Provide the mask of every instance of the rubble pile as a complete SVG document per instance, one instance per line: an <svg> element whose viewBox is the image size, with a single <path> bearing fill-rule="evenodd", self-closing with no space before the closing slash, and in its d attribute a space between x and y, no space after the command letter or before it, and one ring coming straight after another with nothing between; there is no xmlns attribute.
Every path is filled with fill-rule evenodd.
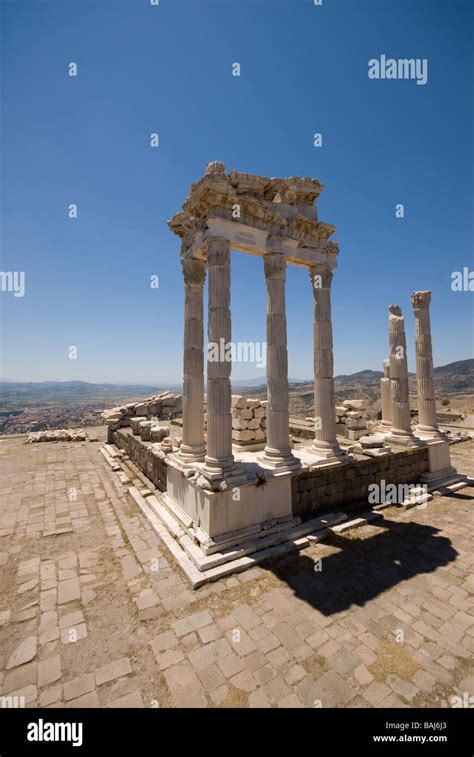
<svg viewBox="0 0 474 757"><path fill-rule="evenodd" d="M54 441L85 441L87 438L85 431L80 429L57 429L55 430L45 430L29 433L26 442L27 443L49 442Z"/></svg>

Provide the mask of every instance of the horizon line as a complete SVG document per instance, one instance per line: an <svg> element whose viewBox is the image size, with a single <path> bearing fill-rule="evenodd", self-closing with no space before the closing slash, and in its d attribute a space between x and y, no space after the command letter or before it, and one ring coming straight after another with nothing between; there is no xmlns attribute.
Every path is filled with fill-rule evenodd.
<svg viewBox="0 0 474 757"><path fill-rule="evenodd" d="M40 380L30 379L10 379L0 377L0 383L28 383L41 384L50 383L81 383L101 385L126 386L135 386L139 385L152 387L182 384L183 379L169 379L161 382L158 380L153 381L149 380L117 381L89 380L77 378L59 379L52 379L54 378ZM376 373L383 373L381 369L365 368L360 370L349 373L340 373L333 376L334 379L343 376L350 376L369 371ZM266 374L260 377L248 378L231 377L231 382L250 382L259 380L266 381ZM474 359L473 357L457 359L441 365L434 366L434 369L441 368L460 362L466 362ZM287 381L297 383L309 383L313 381L313 377L309 378L293 378L289 377ZM412 374L415 375L415 371L411 371Z"/></svg>

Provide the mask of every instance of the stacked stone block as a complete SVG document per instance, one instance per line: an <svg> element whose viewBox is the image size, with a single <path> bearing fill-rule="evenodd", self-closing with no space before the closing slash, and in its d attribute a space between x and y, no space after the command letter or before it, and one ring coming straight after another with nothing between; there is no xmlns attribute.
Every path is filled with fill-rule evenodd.
<svg viewBox="0 0 474 757"><path fill-rule="evenodd" d="M232 443L240 446L262 444L266 441L267 415L267 400L254 399L239 395L232 395ZM207 424L207 412L204 413L205 427Z"/></svg>
<svg viewBox="0 0 474 757"><path fill-rule="evenodd" d="M171 393L173 392L163 392L136 403L128 403L122 406L118 406L103 412L101 416L109 427L109 430L114 431L122 427L132 426L134 433L138 433L138 422L148 420L170 420L178 416L182 415L182 395Z"/></svg>
<svg viewBox="0 0 474 757"><path fill-rule="evenodd" d="M170 436L170 426L160 426L156 420L147 420L146 417L139 416L131 420L131 427L133 436L139 436L142 441L146 442L161 443L160 449L168 449L171 445L172 452L172 442ZM176 436L175 441L176 447L180 446L182 438Z"/></svg>
<svg viewBox="0 0 474 757"><path fill-rule="evenodd" d="M342 406L336 406L336 427L337 433L353 441L358 440L367 434L367 425L368 417L366 411L366 404L365 400L345 400Z"/></svg>

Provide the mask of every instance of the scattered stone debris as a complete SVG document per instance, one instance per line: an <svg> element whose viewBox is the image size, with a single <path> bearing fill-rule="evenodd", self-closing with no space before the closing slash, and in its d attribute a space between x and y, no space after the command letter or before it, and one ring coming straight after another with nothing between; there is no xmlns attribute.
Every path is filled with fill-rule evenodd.
<svg viewBox="0 0 474 757"><path fill-rule="evenodd" d="M27 443L49 442L54 441L84 441L88 438L84 430L80 429L58 429L56 430L46 430L29 433L26 442Z"/></svg>
<svg viewBox="0 0 474 757"><path fill-rule="evenodd" d="M455 432L449 430L445 432L445 433L448 440L449 444L455 444L461 442L468 441L474 438L474 433L470 433L461 431Z"/></svg>

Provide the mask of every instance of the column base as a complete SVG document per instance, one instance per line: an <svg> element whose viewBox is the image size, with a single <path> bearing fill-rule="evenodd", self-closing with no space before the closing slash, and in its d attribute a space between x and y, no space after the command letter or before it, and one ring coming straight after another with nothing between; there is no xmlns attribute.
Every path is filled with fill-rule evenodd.
<svg viewBox="0 0 474 757"><path fill-rule="evenodd" d="M200 446L193 446L181 444L179 451L177 454L184 462L188 463L199 462L203 462L205 458L206 451L206 447L204 444Z"/></svg>
<svg viewBox="0 0 474 757"><path fill-rule="evenodd" d="M449 442L445 439L426 440L424 443L428 450L428 471L419 478L422 483L426 483L431 490L463 482L467 482L467 477L459 473L452 467L450 457Z"/></svg>
<svg viewBox="0 0 474 757"><path fill-rule="evenodd" d="M222 474L215 473L210 474L203 468L199 471L200 475L196 483L204 489L209 489L214 492L227 490L239 487L251 483L256 483L257 479L257 474L242 469L239 465L235 464L233 468Z"/></svg>
<svg viewBox="0 0 474 757"><path fill-rule="evenodd" d="M331 466L349 462L351 459L348 455L337 443L331 445L328 443L320 445L316 442L311 446L305 450L314 457L314 463L311 464L320 467Z"/></svg>
<svg viewBox="0 0 474 757"><path fill-rule="evenodd" d="M391 430L391 423L382 421L375 427L374 432L379 434L386 435L390 434Z"/></svg>
<svg viewBox="0 0 474 757"><path fill-rule="evenodd" d="M200 468L200 474L209 484L209 488L215 491L220 489L240 486L254 479L257 480L257 475L242 468L242 466L235 462L233 457L223 461L206 458L204 463Z"/></svg>
<svg viewBox="0 0 474 757"><path fill-rule="evenodd" d="M431 489L441 486L445 486L455 484L460 482L467 481L466 476L458 473L451 465L443 469L426 473L420 476L420 482L427 485Z"/></svg>
<svg viewBox="0 0 474 757"><path fill-rule="evenodd" d="M447 439L446 435L440 430L438 428L418 425L415 429L416 436L421 439L427 441L446 441Z"/></svg>
<svg viewBox="0 0 474 757"><path fill-rule="evenodd" d="M397 447L412 448L425 446L425 442L411 433L404 431L397 431L392 429L385 437L385 444Z"/></svg>
<svg viewBox="0 0 474 757"><path fill-rule="evenodd" d="M215 478L223 477L234 469L236 464L233 455L222 459L209 457L207 454L204 460L204 464L202 467L202 473L210 479Z"/></svg>
<svg viewBox="0 0 474 757"><path fill-rule="evenodd" d="M264 466L269 467L281 473L301 468L301 461L289 451L285 453L275 449L266 447L265 449L257 458Z"/></svg>

